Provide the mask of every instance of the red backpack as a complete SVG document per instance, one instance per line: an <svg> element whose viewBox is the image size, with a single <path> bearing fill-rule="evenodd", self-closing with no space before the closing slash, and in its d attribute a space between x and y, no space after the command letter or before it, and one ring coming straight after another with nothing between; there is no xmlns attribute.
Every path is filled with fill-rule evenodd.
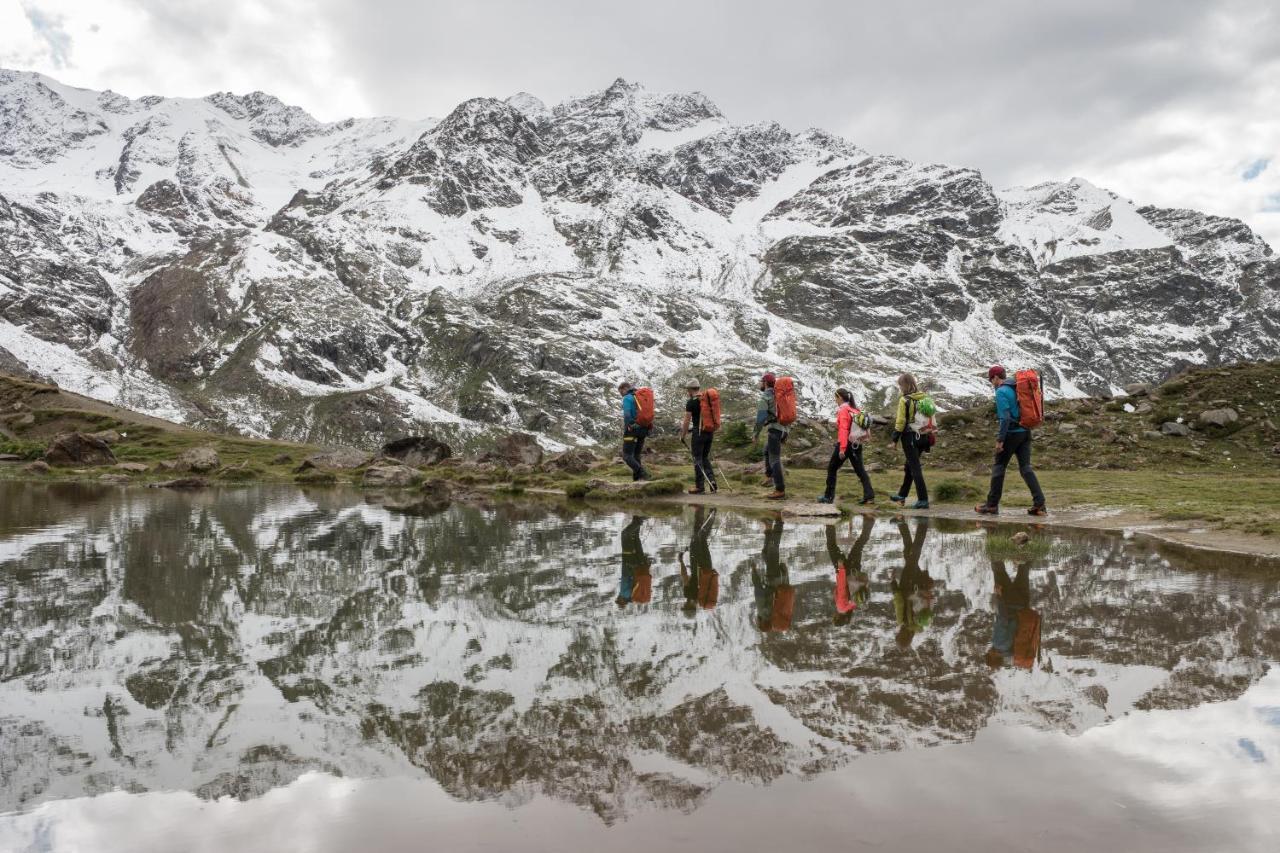
<svg viewBox="0 0 1280 853"><path fill-rule="evenodd" d="M718 601L719 581L719 576L717 572L709 570L703 570L699 572L698 583L698 603L704 609L714 609Z"/></svg>
<svg viewBox="0 0 1280 853"><path fill-rule="evenodd" d="M1034 369L1019 370L1015 375L1016 396L1020 411L1019 426L1028 429L1035 429L1043 423L1043 397L1040 378Z"/></svg>
<svg viewBox="0 0 1280 853"><path fill-rule="evenodd" d="M653 390L649 387L636 388L634 394L637 407L636 425L643 428L651 428L654 422L655 412L655 403Z"/></svg>
<svg viewBox="0 0 1280 853"><path fill-rule="evenodd" d="M713 388L707 388L700 396L700 431L714 433L721 426L721 413L720 398L717 390Z"/></svg>
<svg viewBox="0 0 1280 853"><path fill-rule="evenodd" d="M797 415L796 398L793 378L788 377L777 378L774 385L775 397L775 403L778 423L784 426L789 426L795 422Z"/></svg>
<svg viewBox="0 0 1280 853"><path fill-rule="evenodd" d="M644 570L636 572L632 595L632 602L636 604L645 604L650 602L652 598L652 576L649 570Z"/></svg>
<svg viewBox="0 0 1280 853"><path fill-rule="evenodd" d="M1012 649L1014 666L1028 670L1032 669L1039 656L1041 635L1041 618L1038 612L1028 607L1017 610L1015 635L1013 640Z"/></svg>
<svg viewBox="0 0 1280 853"><path fill-rule="evenodd" d="M791 627L795 603L795 587L787 584L776 587L771 617L770 630L779 632L786 631Z"/></svg>

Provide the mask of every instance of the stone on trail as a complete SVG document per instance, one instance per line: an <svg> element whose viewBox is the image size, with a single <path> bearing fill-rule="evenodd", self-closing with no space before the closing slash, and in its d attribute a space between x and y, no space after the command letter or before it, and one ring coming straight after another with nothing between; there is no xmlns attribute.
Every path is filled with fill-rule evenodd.
<svg viewBox="0 0 1280 853"><path fill-rule="evenodd" d="M51 466L43 460L36 460L23 467L23 472L33 474L48 474L51 470Z"/></svg>
<svg viewBox="0 0 1280 853"><path fill-rule="evenodd" d="M452 456L453 451L449 445L430 436L418 435L393 440L383 445L382 452L384 456L393 458L412 466L427 466L436 465Z"/></svg>
<svg viewBox="0 0 1280 853"><path fill-rule="evenodd" d="M1224 426L1236 422L1239 418L1238 414L1234 408L1223 408L1208 410L1201 413L1199 417L1199 422L1203 425Z"/></svg>
<svg viewBox="0 0 1280 853"><path fill-rule="evenodd" d="M388 488L403 488L413 486L421 480L422 476L416 469L398 463L381 460L365 470L362 483L365 487Z"/></svg>
<svg viewBox="0 0 1280 853"><path fill-rule="evenodd" d="M588 448L581 447L571 449L551 457L544 465L547 469L576 474L583 474L588 472L596 461L594 453Z"/></svg>
<svg viewBox="0 0 1280 853"><path fill-rule="evenodd" d="M121 462L113 466L118 470L130 473L142 473L149 470L149 465L143 463L131 462Z"/></svg>
<svg viewBox="0 0 1280 853"><path fill-rule="evenodd" d="M1152 391L1152 386L1148 383L1135 383L1124 386L1123 389L1126 395L1136 397L1148 395Z"/></svg>
<svg viewBox="0 0 1280 853"><path fill-rule="evenodd" d="M117 461L108 443L95 436L77 432L58 435L50 442L43 456L44 461L50 465L58 466L113 465Z"/></svg>
<svg viewBox="0 0 1280 853"><path fill-rule="evenodd" d="M1077 424L1067 422L1069 423L1063 423L1058 426L1058 432L1066 434L1075 433L1079 428Z"/></svg>
<svg viewBox="0 0 1280 853"><path fill-rule="evenodd" d="M1012 536L1011 539L1014 543L1020 547L1025 546L1030 540L1030 535L1024 531L1019 531Z"/></svg>
<svg viewBox="0 0 1280 853"><path fill-rule="evenodd" d="M536 467L542 460L543 452L535 437L529 433L513 432L500 438L493 449L481 455L480 460L487 462L498 462L510 465L525 464Z"/></svg>
<svg viewBox="0 0 1280 853"><path fill-rule="evenodd" d="M312 454L306 457L297 470L301 471L313 468L347 470L358 468L368 464L374 459L373 454L355 448L341 447L327 450Z"/></svg>
<svg viewBox="0 0 1280 853"><path fill-rule="evenodd" d="M1160 430L1165 436L1173 436L1184 437L1190 435L1191 432L1190 427L1185 424L1170 421L1162 424Z"/></svg>
<svg viewBox="0 0 1280 853"><path fill-rule="evenodd" d="M202 446L189 449L180 454L176 462L178 470L196 473L206 473L217 469L221 464L218 454L214 448L207 446Z"/></svg>
<svg viewBox="0 0 1280 853"><path fill-rule="evenodd" d="M1161 440L1166 437L1164 432L1153 430L1148 430L1144 432L1144 438L1151 440Z"/></svg>

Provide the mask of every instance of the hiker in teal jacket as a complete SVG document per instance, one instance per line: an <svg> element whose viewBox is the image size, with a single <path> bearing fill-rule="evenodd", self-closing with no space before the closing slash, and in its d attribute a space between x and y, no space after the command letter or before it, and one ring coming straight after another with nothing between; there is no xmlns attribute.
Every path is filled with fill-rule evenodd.
<svg viewBox="0 0 1280 853"><path fill-rule="evenodd" d="M988 378L995 390L995 399L998 428L996 450L988 496L985 502L975 507L976 513L993 515L998 513L1003 490L1004 478L1008 462L1016 456L1019 472L1032 494L1033 505L1028 514L1040 516L1047 514L1045 498L1031 464L1032 432L1020 424L1021 413L1017 397L1015 380L1008 377L1004 366L994 365L988 370Z"/></svg>

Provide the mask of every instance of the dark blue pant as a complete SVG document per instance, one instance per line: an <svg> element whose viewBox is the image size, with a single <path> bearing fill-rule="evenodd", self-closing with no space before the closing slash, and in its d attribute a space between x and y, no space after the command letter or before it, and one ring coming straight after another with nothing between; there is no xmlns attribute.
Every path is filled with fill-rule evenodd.
<svg viewBox="0 0 1280 853"><path fill-rule="evenodd" d="M914 433L907 431L902 434L900 443L905 457L903 482L898 494L905 499L909 495L911 487L914 483L917 493L917 499L921 501L928 501L927 486L924 479L918 442L922 439Z"/></svg>
<svg viewBox="0 0 1280 853"><path fill-rule="evenodd" d="M837 477L839 470L846 460L850 463L859 479L862 486L864 500L874 499L874 491L868 474L863 463L863 449L861 445L848 444L845 454L841 454L838 443L833 447L833 452L828 465L825 498L834 499Z"/></svg>
<svg viewBox="0 0 1280 853"><path fill-rule="evenodd" d="M714 487L715 481L710 456L714 433L699 430L691 436L690 445L695 471L695 479L696 489L703 490L708 482Z"/></svg>
<svg viewBox="0 0 1280 853"><path fill-rule="evenodd" d="M1032 432L1024 431L1007 433L1003 445L1003 449L995 454L989 493L986 502L988 506L998 506L1002 496L1005 474L1009 461L1016 456L1019 472L1032 494L1034 505L1042 507L1045 503L1045 498L1031 464L1031 456Z"/></svg>
<svg viewBox="0 0 1280 853"><path fill-rule="evenodd" d="M634 482L648 476L641 463L641 457L645 440L648 434L648 430L644 428L634 427L623 437L623 459L627 466L631 469Z"/></svg>
<svg viewBox="0 0 1280 853"><path fill-rule="evenodd" d="M781 455L781 449L784 435L780 430L768 429L765 460L767 473L773 478L775 490L779 492L785 492L785 483Z"/></svg>

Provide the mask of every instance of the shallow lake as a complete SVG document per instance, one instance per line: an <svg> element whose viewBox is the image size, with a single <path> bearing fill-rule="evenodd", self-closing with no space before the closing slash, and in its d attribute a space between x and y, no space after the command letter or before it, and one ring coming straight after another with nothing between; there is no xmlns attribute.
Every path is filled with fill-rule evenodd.
<svg viewBox="0 0 1280 853"><path fill-rule="evenodd" d="M1125 536L1040 533L1027 549L1012 548L1003 529L884 516L820 525L690 509L626 512L536 504L442 505L344 491L262 487L198 492L0 484L0 849L51 851L647 850L1057 850L1272 851L1280 847L1280 568L1170 551Z"/></svg>

